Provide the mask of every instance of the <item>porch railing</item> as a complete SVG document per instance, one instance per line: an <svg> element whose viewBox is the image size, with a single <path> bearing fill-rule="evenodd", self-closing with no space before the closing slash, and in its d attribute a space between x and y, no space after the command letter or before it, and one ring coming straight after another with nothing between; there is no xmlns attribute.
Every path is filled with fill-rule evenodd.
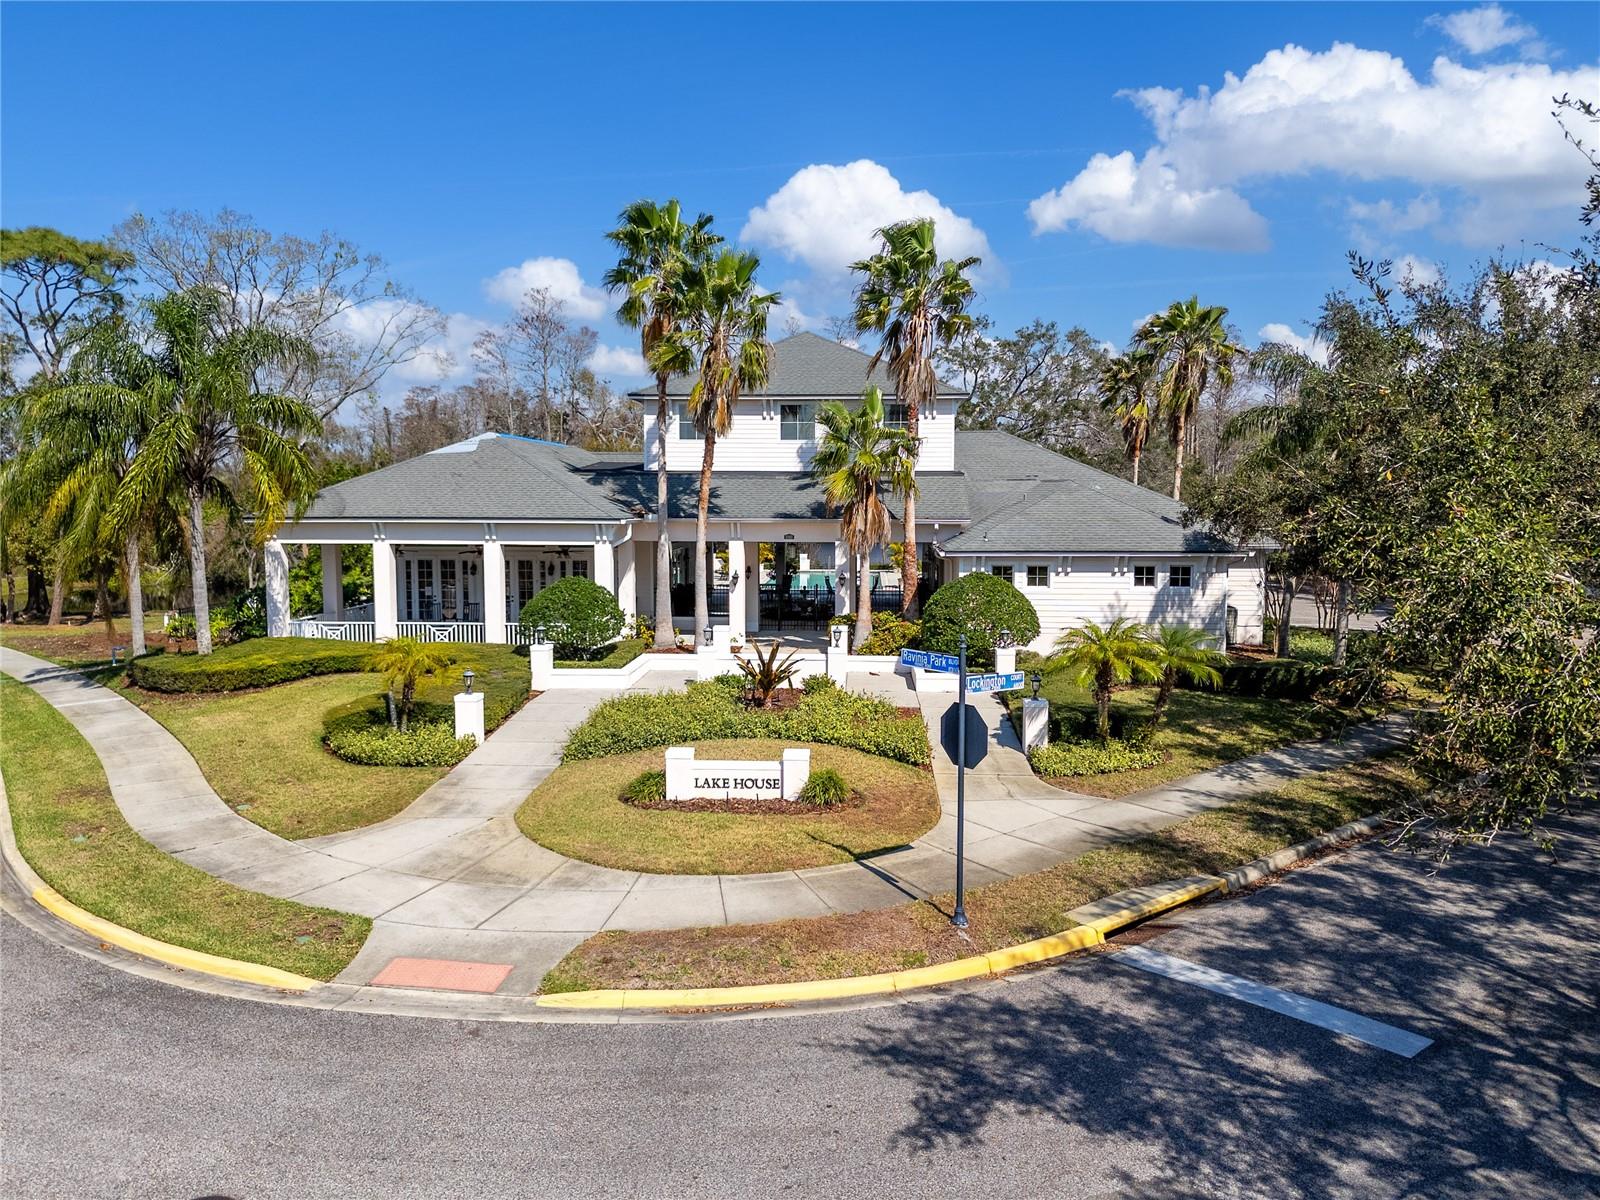
<svg viewBox="0 0 1600 1200"><path fill-rule="evenodd" d="M289 636L361 642L374 642L376 638L376 627L373 621L348 621L332 620L317 617L294 619L289 622Z"/></svg>
<svg viewBox="0 0 1600 1200"><path fill-rule="evenodd" d="M450 622L401 621L397 623L398 636L412 637L424 642L454 642L483 643L485 639L485 627L483 622L458 621Z"/></svg>

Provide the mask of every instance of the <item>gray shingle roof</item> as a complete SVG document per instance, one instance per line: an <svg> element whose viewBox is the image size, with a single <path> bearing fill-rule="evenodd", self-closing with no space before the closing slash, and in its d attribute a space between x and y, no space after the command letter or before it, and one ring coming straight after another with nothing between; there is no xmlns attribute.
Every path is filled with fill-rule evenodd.
<svg viewBox="0 0 1600 1200"><path fill-rule="evenodd" d="M967 476L973 523L943 545L950 554L1029 553L1217 553L1230 549L1228 544L1203 529L1183 527L1181 503L1001 431L959 431L956 436L956 463Z"/></svg>
<svg viewBox="0 0 1600 1200"><path fill-rule="evenodd" d="M883 363L868 373L872 355L809 332L801 332L773 343L773 360L768 385L761 395L780 397L784 396L856 398L870 382L878 385L886 396L893 396L893 387ZM694 376L674 376L669 379L669 395L679 399L687 397L694 381ZM630 398L642 401L655 401L657 394L654 386L630 392ZM963 390L941 382L939 395L966 395Z"/></svg>

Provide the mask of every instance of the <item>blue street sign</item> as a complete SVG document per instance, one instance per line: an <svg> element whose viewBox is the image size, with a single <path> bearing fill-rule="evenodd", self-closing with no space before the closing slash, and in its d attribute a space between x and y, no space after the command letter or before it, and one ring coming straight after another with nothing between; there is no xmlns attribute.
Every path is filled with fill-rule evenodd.
<svg viewBox="0 0 1600 1200"><path fill-rule="evenodd" d="M955 673L959 671L959 655L941 653L912 649L905 649L900 652L900 664L906 666L944 672Z"/></svg>
<svg viewBox="0 0 1600 1200"><path fill-rule="evenodd" d="M1025 673L1021 672L997 673L976 674L967 676L967 691L971 694L989 693L1000 691L1022 689L1025 685Z"/></svg>

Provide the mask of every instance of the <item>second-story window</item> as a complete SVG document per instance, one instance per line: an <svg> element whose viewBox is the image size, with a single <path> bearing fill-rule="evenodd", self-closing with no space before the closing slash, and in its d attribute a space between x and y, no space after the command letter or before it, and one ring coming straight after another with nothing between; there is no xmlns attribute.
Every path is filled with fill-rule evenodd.
<svg viewBox="0 0 1600 1200"><path fill-rule="evenodd" d="M673 408L678 440L700 440L700 435L695 425L687 402L679 401L674 404Z"/></svg>
<svg viewBox="0 0 1600 1200"><path fill-rule="evenodd" d="M784 441L814 441L816 420L815 405L808 403L785 403L780 406L780 438Z"/></svg>

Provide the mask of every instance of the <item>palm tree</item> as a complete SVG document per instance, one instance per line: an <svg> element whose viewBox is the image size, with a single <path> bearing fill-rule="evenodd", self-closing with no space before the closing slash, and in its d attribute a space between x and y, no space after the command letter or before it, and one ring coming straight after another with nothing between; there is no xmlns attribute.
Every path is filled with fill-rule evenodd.
<svg viewBox="0 0 1600 1200"><path fill-rule="evenodd" d="M1160 626L1149 634L1151 657L1158 674L1157 692L1153 712L1153 725L1160 725L1174 689L1181 678L1192 683L1215 686L1221 684L1222 678L1219 668L1226 664L1227 656L1207 647L1210 637L1203 629L1187 626Z"/></svg>
<svg viewBox="0 0 1600 1200"><path fill-rule="evenodd" d="M707 565L707 526L716 439L730 431L737 402L744 393L764 388L770 375L771 347L766 336L770 309L781 301L778 293L759 293L754 279L761 260L753 253L728 250L691 265L684 275L686 305L682 327L664 336L654 347L650 365L659 372L682 374L698 371L687 405L703 441L696 525L694 624L696 645L702 645L709 620Z"/></svg>
<svg viewBox="0 0 1600 1200"><path fill-rule="evenodd" d="M822 484L828 506L841 512L841 534L855 561L858 594L853 645L858 649L872 634L870 563L871 550L888 540L892 532L891 515L882 498L883 487L903 487L915 495L915 444L908 432L887 426L881 390L874 386L866 389L861 404L853 410L837 401L826 402L818 414L822 432L810 469Z"/></svg>
<svg viewBox="0 0 1600 1200"><path fill-rule="evenodd" d="M937 350L973 327L968 308L975 294L967 272L981 263L977 257L939 261L935 246L935 223L930 217L895 223L876 231L882 245L876 254L852 264L852 270L864 275L854 298L854 322L858 332L875 332L881 336L871 367L886 361L898 401L905 406L906 430L914 447L920 445L920 416L923 405L935 401L938 385L933 363ZM915 605L919 571L914 491L904 496L904 553L902 563L902 610L909 614Z"/></svg>
<svg viewBox="0 0 1600 1200"><path fill-rule="evenodd" d="M619 262L603 276L607 289L622 296L616 315L619 324L640 330L641 353L649 363L661 341L683 327L685 292L682 279L689 266L703 258L722 239L710 231L711 217L702 213L694 222L684 222L678 200L674 199L660 205L648 200L635 201L621 212L616 228L605 235L619 251ZM655 370L657 397L656 435L657 533L655 573L655 647L675 647L671 593L671 541L668 533L669 485L667 458L669 411L667 370Z"/></svg>
<svg viewBox="0 0 1600 1200"><path fill-rule="evenodd" d="M1188 429L1211 377L1222 383L1232 382L1233 360L1244 354L1243 348L1229 341L1224 323L1228 310L1221 306L1200 306L1196 296L1187 301L1174 302L1166 311L1150 318L1134 337L1139 348L1149 353L1155 361L1157 413L1166 418L1175 453L1172 499L1181 500L1182 478Z"/></svg>
<svg viewBox="0 0 1600 1200"><path fill-rule="evenodd" d="M1138 681L1151 682L1158 679L1158 670L1151 642L1142 626L1127 618L1116 618L1104 627L1092 621L1063 633L1057 640L1048 664L1049 669L1066 671L1073 683L1090 688L1097 710L1097 735L1103 743L1110 740L1109 708L1113 689L1117 684Z"/></svg>
<svg viewBox="0 0 1600 1200"><path fill-rule="evenodd" d="M152 422L116 491L108 516L117 530L137 529L170 500L181 503L191 571L197 650L207 655L212 649L204 517L208 499L232 514L248 507L256 540L264 541L283 518L289 505L314 491L315 479L303 442L323 427L313 408L298 398L260 391L256 380L271 369L289 369L312 354L304 341L273 328L253 325L222 333L226 306L221 295L208 287L166 295L148 303L149 324L142 343L125 351L130 384L104 384L85 396L92 414L111 417L115 405L138 405Z"/></svg>
<svg viewBox="0 0 1600 1200"><path fill-rule="evenodd" d="M1141 458L1151 430L1151 402L1150 388L1153 360L1147 352L1136 349L1125 354L1110 357L1102 370L1099 383L1102 409L1111 412L1118 422L1132 462L1132 483L1139 484Z"/></svg>
<svg viewBox="0 0 1600 1200"><path fill-rule="evenodd" d="M65 561L102 563L120 556L129 608L131 652L136 656L146 653L141 571L140 538L152 526L154 513L138 514L131 526L119 527L111 515L116 494L158 416L152 391L142 387L149 364L117 319L100 324L80 346L61 381L34 396L25 413L21 440L29 447L6 474L8 503L26 492L47 521L61 529L60 550ZM110 607L105 601L105 568L97 567L97 590L101 592L108 639L115 638Z"/></svg>
<svg viewBox="0 0 1600 1200"><path fill-rule="evenodd" d="M418 681L425 675L432 675L449 667L454 662L449 653L437 643L424 643L413 637L394 637L382 643L369 658L370 669L384 676L386 687L390 693L399 692L397 704L400 731L408 731L410 718L415 706L415 691Z"/></svg>

